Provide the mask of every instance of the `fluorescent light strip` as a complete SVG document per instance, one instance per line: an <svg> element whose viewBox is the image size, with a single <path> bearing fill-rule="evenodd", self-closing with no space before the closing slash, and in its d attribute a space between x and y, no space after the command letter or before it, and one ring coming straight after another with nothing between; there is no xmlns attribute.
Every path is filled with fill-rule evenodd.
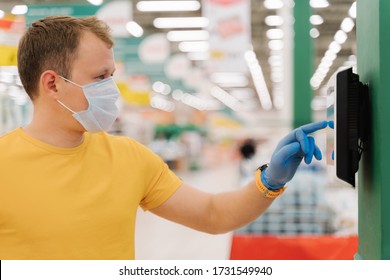
<svg viewBox="0 0 390 280"><path fill-rule="evenodd" d="M332 41L329 46L328 49L332 52L336 54L340 52L341 48L341 45L336 42L337 41Z"/></svg>
<svg viewBox="0 0 390 280"><path fill-rule="evenodd" d="M153 24L156 28L204 28L208 26L209 25L209 21L207 18L203 17L167 17L165 18L158 18L154 19Z"/></svg>
<svg viewBox="0 0 390 280"><path fill-rule="evenodd" d="M139 11L144 12L157 12L178 11L196 11L200 9L201 5L198 1L139 1L136 6Z"/></svg>
<svg viewBox="0 0 390 280"><path fill-rule="evenodd" d="M271 29L267 30L266 35L269 38L267 39L273 40L282 39L284 37L284 33L282 29L276 28L275 29Z"/></svg>
<svg viewBox="0 0 390 280"><path fill-rule="evenodd" d="M173 42L182 41L205 41L209 39L210 35L208 31L204 30L184 30L180 31L169 31L167 34L167 38L168 40Z"/></svg>
<svg viewBox="0 0 390 280"><path fill-rule="evenodd" d="M163 111L169 112L173 112L175 109L175 104L171 101L165 99L165 98L157 96L153 96L150 101L150 105L154 108L159 109Z"/></svg>
<svg viewBox="0 0 390 280"><path fill-rule="evenodd" d="M320 25L324 22L323 18L319 15L314 15L310 16L310 23L313 25Z"/></svg>
<svg viewBox="0 0 390 280"><path fill-rule="evenodd" d="M266 25L271 26L281 26L284 22L283 18L281 16L277 15L270 15L265 18L265 21Z"/></svg>
<svg viewBox="0 0 390 280"><path fill-rule="evenodd" d="M204 61L209 59L210 57L210 56L209 52L188 52L187 55L188 59L192 60L193 61Z"/></svg>
<svg viewBox="0 0 390 280"><path fill-rule="evenodd" d="M313 75L311 79L310 78L310 83L313 89L318 89L322 83L330 69L333 63L341 49L341 45L347 40L348 34L354 28L355 24L354 20L350 17L345 17L340 26L340 30L337 31L334 36L334 41L331 42L321 61ZM351 6L349 10L349 15L353 17L356 9L356 1ZM312 5L313 0L309 1Z"/></svg>
<svg viewBox="0 0 390 280"><path fill-rule="evenodd" d="M193 95L188 93L184 93L184 94L181 99L182 102L187 105L196 109L200 111L204 110L203 104L202 100L201 100L197 97Z"/></svg>
<svg viewBox="0 0 390 280"><path fill-rule="evenodd" d="M284 44L282 40L270 40L268 43L268 45L271 51L272 50L279 51L283 49L284 48Z"/></svg>
<svg viewBox="0 0 390 280"><path fill-rule="evenodd" d="M342 21L341 26L341 31L342 29L345 33L349 33L354 28L355 24L352 18L348 17L347 17Z"/></svg>
<svg viewBox="0 0 390 280"><path fill-rule="evenodd" d="M316 28L311 28L310 32L310 36L314 39L318 38L320 35L319 30Z"/></svg>
<svg viewBox="0 0 390 280"><path fill-rule="evenodd" d="M248 81L246 80L243 80L239 81L226 81L215 83L219 86L223 88L240 88L247 87L248 85Z"/></svg>
<svg viewBox="0 0 390 280"><path fill-rule="evenodd" d="M23 15L27 13L28 9L27 5L16 5L12 8L11 12L12 14L17 15Z"/></svg>
<svg viewBox="0 0 390 280"><path fill-rule="evenodd" d="M183 93L179 98L178 100L182 101L183 103L196 109L200 111L207 110L217 110L221 109L221 104L216 100L205 100L194 95L195 94Z"/></svg>
<svg viewBox="0 0 390 280"><path fill-rule="evenodd" d="M220 84L236 83L237 84L248 84L248 80L245 74L238 72L216 72L212 74L211 73L210 79L213 83Z"/></svg>
<svg viewBox="0 0 390 280"><path fill-rule="evenodd" d="M282 66L283 64L283 57L280 55L272 55L268 57L268 62L272 67L275 66Z"/></svg>
<svg viewBox="0 0 390 280"><path fill-rule="evenodd" d="M180 43L179 43L178 47L180 51L185 52L204 52L209 51L210 47L210 45L208 42L204 41L185 41Z"/></svg>
<svg viewBox="0 0 390 280"><path fill-rule="evenodd" d="M280 85L274 85L273 88L273 103L276 109L280 110L283 109L285 103L283 87L279 84Z"/></svg>
<svg viewBox="0 0 390 280"><path fill-rule="evenodd" d="M198 97L193 94L185 93L182 91L177 89L172 92L172 96L174 100L180 101L183 103L200 111L207 110L220 110L222 109L222 105L218 100L204 99Z"/></svg>
<svg viewBox="0 0 390 280"><path fill-rule="evenodd" d="M155 81L152 86L152 90L157 93L164 94L162 95L166 95L170 94L171 90L171 87L167 84L164 83L160 81Z"/></svg>
<svg viewBox="0 0 390 280"><path fill-rule="evenodd" d="M129 21L126 25L126 28L129 33L135 37L140 37L142 36L144 32L141 26L137 23L133 21Z"/></svg>
<svg viewBox="0 0 390 280"><path fill-rule="evenodd" d="M240 103L237 99L221 88L217 86L214 86L211 90L211 95L222 102L223 103L228 107L235 111L238 111L240 107Z"/></svg>
<svg viewBox="0 0 390 280"><path fill-rule="evenodd" d="M329 2L326 0L310 0L310 6L313 8L327 8L329 6Z"/></svg>
<svg viewBox="0 0 390 280"><path fill-rule="evenodd" d="M355 19L356 17L356 0L351 6L351 8L349 10L349 16Z"/></svg>
<svg viewBox="0 0 390 280"><path fill-rule="evenodd" d="M282 1L280 0L265 0L264 3L264 7L267 9L279 9L283 7L284 5Z"/></svg>
<svg viewBox="0 0 390 280"><path fill-rule="evenodd" d="M93 5L98 6L99 6L103 4L103 0L89 0L87 1Z"/></svg>
<svg viewBox="0 0 390 280"><path fill-rule="evenodd" d="M245 59L249 68L255 87L257 94L258 94L261 105L264 110L268 110L272 109L272 103L269 92L267 86L265 82L264 76L261 68L255 53L252 51L247 51L245 54Z"/></svg>
<svg viewBox="0 0 390 280"><path fill-rule="evenodd" d="M348 36L344 31L340 30L338 30L334 36L334 39L337 43L341 45L342 44L347 40Z"/></svg>

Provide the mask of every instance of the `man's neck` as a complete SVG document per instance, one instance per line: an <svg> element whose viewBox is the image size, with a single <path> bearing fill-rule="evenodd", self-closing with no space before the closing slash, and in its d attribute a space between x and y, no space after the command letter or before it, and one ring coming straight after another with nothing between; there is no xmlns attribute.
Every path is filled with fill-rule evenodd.
<svg viewBox="0 0 390 280"><path fill-rule="evenodd" d="M33 122L23 128L24 132L33 137L37 139L50 145L62 148L72 148L78 146L83 142L84 138L84 132L78 131L68 131L58 128L49 128L44 126L37 125Z"/></svg>

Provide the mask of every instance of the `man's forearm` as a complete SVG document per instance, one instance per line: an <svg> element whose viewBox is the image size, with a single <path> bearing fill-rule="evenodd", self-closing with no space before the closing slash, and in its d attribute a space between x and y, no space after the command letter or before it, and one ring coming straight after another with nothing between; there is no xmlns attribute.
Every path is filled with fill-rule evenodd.
<svg viewBox="0 0 390 280"><path fill-rule="evenodd" d="M212 194L201 191L188 185L184 184L165 202L160 206L150 210L154 214L172 221L206 233L215 234L223 233L237 229L254 220L268 208L274 199L267 198L257 189L254 180L245 186L233 191L216 194Z"/></svg>
<svg viewBox="0 0 390 280"><path fill-rule="evenodd" d="M239 228L249 223L254 220L266 210L270 206L274 199L266 198L256 187L254 180L237 190L213 195L212 199L210 215L211 233L216 234L231 231Z"/></svg>

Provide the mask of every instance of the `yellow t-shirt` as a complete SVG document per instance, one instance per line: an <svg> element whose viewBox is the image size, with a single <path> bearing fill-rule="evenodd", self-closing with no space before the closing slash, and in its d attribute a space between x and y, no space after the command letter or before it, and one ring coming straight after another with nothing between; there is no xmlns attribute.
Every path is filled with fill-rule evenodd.
<svg viewBox="0 0 390 280"><path fill-rule="evenodd" d="M139 205L145 210L151 209L160 205L175 192L181 184L181 180L173 174L162 160L143 145L127 137L112 136L103 132L94 134L85 133L85 138L82 144L74 148L58 148L42 142L28 135L20 128L0 137L0 259L134 259L134 232L136 212Z"/></svg>

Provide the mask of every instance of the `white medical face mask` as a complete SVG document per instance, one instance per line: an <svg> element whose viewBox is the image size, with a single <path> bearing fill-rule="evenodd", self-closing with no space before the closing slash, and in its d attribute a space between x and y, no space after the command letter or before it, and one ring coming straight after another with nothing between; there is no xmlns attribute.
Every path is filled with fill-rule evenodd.
<svg viewBox="0 0 390 280"><path fill-rule="evenodd" d="M119 97L120 92L115 82L112 77L96 82L95 82L82 86L71 81L61 76L59 77L79 87L81 87L87 100L88 100L89 106L86 110L78 112L74 111L58 100L57 101L64 107L73 113L73 117L88 131L91 132L108 131L118 116L119 112L116 102Z"/></svg>

